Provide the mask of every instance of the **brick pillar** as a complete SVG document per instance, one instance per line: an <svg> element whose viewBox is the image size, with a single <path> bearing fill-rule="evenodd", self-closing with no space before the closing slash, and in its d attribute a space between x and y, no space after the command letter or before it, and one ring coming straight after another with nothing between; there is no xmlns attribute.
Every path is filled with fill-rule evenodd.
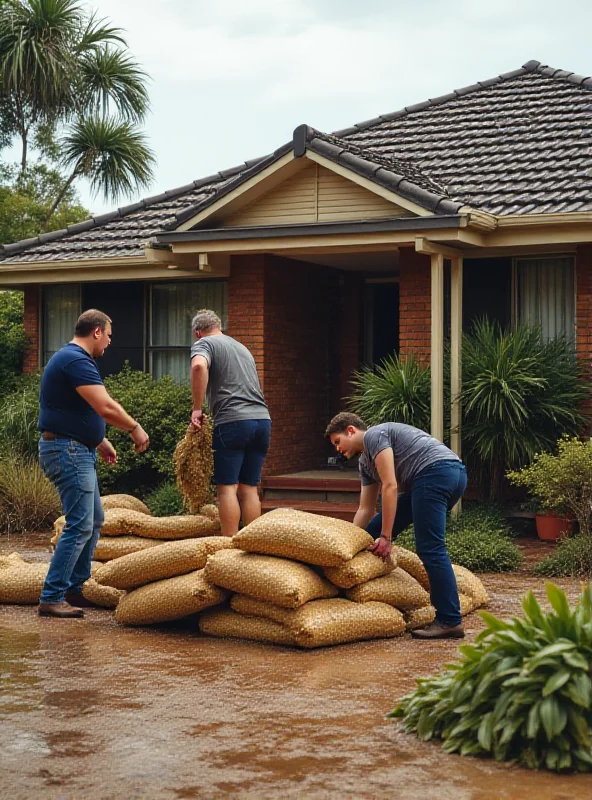
<svg viewBox="0 0 592 800"><path fill-rule="evenodd" d="M581 246L577 248L576 259L576 341L577 355L584 369L585 374L590 380L592 376L592 246ZM592 401L588 401L585 407L585 412L592 415Z"/></svg>
<svg viewBox="0 0 592 800"><path fill-rule="evenodd" d="M431 328L431 261L429 256L417 253L411 248L401 248L399 256L400 282L400 355L414 354L420 361L429 362L430 358Z"/></svg>
<svg viewBox="0 0 592 800"><path fill-rule="evenodd" d="M228 286L228 334L242 343L250 350L255 359L262 387L265 390L264 329L265 257L259 253L253 255L231 256Z"/></svg>
<svg viewBox="0 0 592 800"><path fill-rule="evenodd" d="M33 374L39 371L40 340L39 321L40 291L39 286L34 285L25 287L24 296L24 326L27 339L27 344L24 355L23 364L23 372L29 374Z"/></svg>
<svg viewBox="0 0 592 800"><path fill-rule="evenodd" d="M352 392L350 381L353 372L359 369L361 363L362 353L364 293L364 277L359 273L344 273L340 282L339 313L338 325L339 337L339 359L340 363L338 411L343 410L343 399Z"/></svg>

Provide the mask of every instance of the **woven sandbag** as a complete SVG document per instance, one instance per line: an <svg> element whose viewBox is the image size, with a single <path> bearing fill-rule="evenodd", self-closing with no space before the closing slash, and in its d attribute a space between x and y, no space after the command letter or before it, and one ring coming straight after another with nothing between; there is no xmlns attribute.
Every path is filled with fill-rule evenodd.
<svg viewBox="0 0 592 800"><path fill-rule="evenodd" d="M367 551L359 553L351 560L338 567L328 567L324 569L325 576L338 587L346 589L375 578L389 574L397 567L396 556L392 557L390 561L386 561Z"/></svg>
<svg viewBox="0 0 592 800"><path fill-rule="evenodd" d="M346 595L349 599L359 603L364 603L370 601L376 601L386 603L402 610L420 608L429 604L429 595L419 584L419 583L401 568L396 568L393 572L383 577L376 578L347 590Z"/></svg>
<svg viewBox="0 0 592 800"><path fill-rule="evenodd" d="M463 617L469 614L480 606L475 600L475 599L465 594L459 593L459 597L461 614Z"/></svg>
<svg viewBox="0 0 592 800"><path fill-rule="evenodd" d="M199 627L202 632L212 636L224 638L232 638L276 644L287 645L295 645L294 638L287 628L282 625L262 617L244 616L230 609L212 609L201 614L199 618Z"/></svg>
<svg viewBox="0 0 592 800"><path fill-rule="evenodd" d="M133 553L154 547L162 544L162 540L150 539L131 535L129 536L99 538L93 556L94 560L105 562Z"/></svg>
<svg viewBox="0 0 592 800"><path fill-rule="evenodd" d="M65 526L66 519L64 515L62 515L55 520L52 527L54 534L57 538L56 539L56 543L63 530Z"/></svg>
<svg viewBox="0 0 592 800"><path fill-rule="evenodd" d="M267 602L256 599L243 594L235 594L231 597L230 604L231 608L238 613L246 616L257 617L261 617L283 625L288 625L298 609L289 609Z"/></svg>
<svg viewBox="0 0 592 800"><path fill-rule="evenodd" d="M397 566L403 569L415 579L426 591L430 592L430 584L428 576L422 561L417 554L404 548L395 545L392 549L392 557L397 559Z"/></svg>
<svg viewBox="0 0 592 800"><path fill-rule="evenodd" d="M405 620L406 628L409 631L427 626L435 620L435 608L430 605L424 607L405 611L403 615Z"/></svg>
<svg viewBox="0 0 592 800"><path fill-rule="evenodd" d="M233 537L235 546L245 551L279 556L325 567L338 566L350 560L358 553L373 543L372 537L360 528L348 522L292 509L277 509L263 515L245 527Z"/></svg>
<svg viewBox="0 0 592 800"><path fill-rule="evenodd" d="M209 582L204 575L204 570L198 570L187 574L151 583L129 592L122 597L116 609L116 620L124 624L133 625L141 625L159 623L183 618L224 601L227 596L226 592Z"/></svg>
<svg viewBox="0 0 592 800"><path fill-rule="evenodd" d="M123 509L110 509L105 512L105 521L101 531L102 536L115 536L127 534L134 534L146 538L163 539L168 540L210 536L218 532L220 528L219 520L213 519L205 516L193 515L162 517L151 517L140 512Z"/></svg>
<svg viewBox="0 0 592 800"><path fill-rule="evenodd" d="M48 563L22 563L0 570L0 603L23 604L33 604L38 602L49 567Z"/></svg>
<svg viewBox="0 0 592 800"><path fill-rule="evenodd" d="M209 417L203 417L201 428L196 429L193 425L189 425L183 438L176 447L173 458L177 484L190 512L194 514L206 503L211 490L211 481L213 473L212 429Z"/></svg>
<svg viewBox="0 0 592 800"><path fill-rule="evenodd" d="M90 578L82 585L82 593L85 598L96 605L102 607L112 609L116 608L121 598L126 593L116 588L100 585L94 578Z"/></svg>
<svg viewBox="0 0 592 800"><path fill-rule="evenodd" d="M125 494L114 494L101 497L101 503L104 510L111 509L124 509L133 510L151 516L152 514L148 506L139 499L133 496Z"/></svg>
<svg viewBox="0 0 592 800"><path fill-rule="evenodd" d="M452 565L455 574L458 592L473 598L475 609L488 603L488 594L481 580L473 573L464 567L457 565Z"/></svg>
<svg viewBox="0 0 592 800"><path fill-rule="evenodd" d="M401 634L406 629L402 613L390 605L380 602L356 603L343 598L327 600L319 600L308 603L297 610L287 626L299 646L309 648L342 644L357 641L379 638L389 638Z"/></svg>
<svg viewBox="0 0 592 800"><path fill-rule="evenodd" d="M13 552L9 554L4 556L0 556L0 569L8 568L17 566L22 565L27 563L17 552Z"/></svg>
<svg viewBox="0 0 592 800"><path fill-rule="evenodd" d="M220 536L164 542L152 548L129 554L108 562L99 569L95 577L100 584L121 589L133 589L148 583L183 574L204 568L209 555L219 550L232 547L231 538Z"/></svg>
<svg viewBox="0 0 592 800"><path fill-rule="evenodd" d="M221 587L287 608L296 608L313 599L332 597L338 594L337 588L309 567L303 564L285 559L245 552L235 549L218 551L208 558L205 569L207 579Z"/></svg>
<svg viewBox="0 0 592 800"><path fill-rule="evenodd" d="M199 515L205 516L215 520L220 520L219 508L213 503L209 503L204 505L198 509Z"/></svg>

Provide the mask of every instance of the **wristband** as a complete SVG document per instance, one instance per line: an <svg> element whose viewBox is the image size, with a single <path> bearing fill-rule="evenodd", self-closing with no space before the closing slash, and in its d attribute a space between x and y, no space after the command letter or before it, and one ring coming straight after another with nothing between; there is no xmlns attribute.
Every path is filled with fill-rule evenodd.
<svg viewBox="0 0 592 800"><path fill-rule="evenodd" d="M392 539L389 537L382 535L378 538L383 538L387 541L391 543L392 543Z"/></svg>
<svg viewBox="0 0 592 800"><path fill-rule="evenodd" d="M136 423L134 427L128 431L130 434L134 431L139 427L139 423Z"/></svg>

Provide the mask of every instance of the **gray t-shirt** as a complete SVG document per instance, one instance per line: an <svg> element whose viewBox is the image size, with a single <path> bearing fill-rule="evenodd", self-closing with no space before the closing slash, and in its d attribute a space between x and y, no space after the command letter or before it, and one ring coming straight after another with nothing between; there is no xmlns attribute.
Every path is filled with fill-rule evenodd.
<svg viewBox="0 0 592 800"><path fill-rule="evenodd" d="M401 492L411 492L414 478L424 469L439 460L460 460L457 455L441 442L420 429L401 423L383 423L368 429L363 436L363 449L359 462L359 470L362 486L381 482L375 463L376 456L383 450L390 447L393 451L396 479Z"/></svg>
<svg viewBox="0 0 592 800"><path fill-rule="evenodd" d="M262 392L254 358L248 349L239 342L228 336L222 334L205 337L193 343L190 357L201 356L207 361L209 368L209 377L206 395L209 408L214 417L214 424L218 425L248 419L271 419Z"/></svg>

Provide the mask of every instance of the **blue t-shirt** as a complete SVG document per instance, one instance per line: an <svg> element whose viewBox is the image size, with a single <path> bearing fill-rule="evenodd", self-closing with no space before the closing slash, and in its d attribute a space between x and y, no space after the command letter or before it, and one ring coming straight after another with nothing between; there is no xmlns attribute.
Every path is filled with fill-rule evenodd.
<svg viewBox="0 0 592 800"><path fill-rule="evenodd" d="M51 357L46 366L42 377L40 391L40 413L38 423L39 430L51 432L66 438L71 438L91 448L96 448L105 437L105 421L76 391L77 387L91 385L104 385L95 361L80 345L69 343Z"/></svg>

